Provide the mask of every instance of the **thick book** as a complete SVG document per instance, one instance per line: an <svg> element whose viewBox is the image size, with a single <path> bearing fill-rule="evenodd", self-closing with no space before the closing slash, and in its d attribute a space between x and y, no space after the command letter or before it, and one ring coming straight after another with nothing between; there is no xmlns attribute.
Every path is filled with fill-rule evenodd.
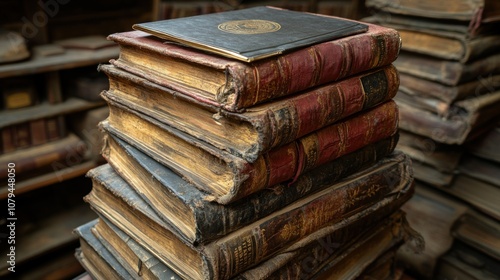
<svg viewBox="0 0 500 280"><path fill-rule="evenodd" d="M463 158L458 168L460 173L468 176L495 186L500 187L500 174L498 171L500 168L500 162L492 161L488 159L467 153Z"/></svg>
<svg viewBox="0 0 500 280"><path fill-rule="evenodd" d="M393 165L397 167L394 171L394 178L409 171L404 166L410 164L409 158L399 153L386 158L393 151L397 141L397 137L388 138L363 148L301 175L297 181L289 186L282 184L261 191L249 196L240 202L224 205L207 201L206 194L185 181L175 173L120 139L111 136L106 139L103 155L116 172L147 202L160 218L169 223L187 240L193 244L197 244L221 237L256 220L264 217L302 197L322 189L347 176L377 164L371 169L384 165ZM221 217L216 220L212 217Z"/></svg>
<svg viewBox="0 0 500 280"><path fill-rule="evenodd" d="M314 274L309 272L307 268L297 273L298 264L304 266L307 262L300 256L297 258L301 261L296 261L295 267L288 268L283 272L281 270L277 276L272 275L270 279L307 279L330 280L343 279L347 280L362 279L394 279L392 271L390 267L383 271L376 267L387 261L387 257L391 258L389 264L392 264L397 250L409 236L408 228L405 224L404 216L399 211L387 220L381 222L377 227L372 229L350 246L342 253L337 256L330 256L324 265L319 267L318 271ZM380 273L383 275L388 275L387 278L383 277L376 277ZM320 254L315 256L325 256ZM381 263L377 263L380 259Z"/></svg>
<svg viewBox="0 0 500 280"><path fill-rule="evenodd" d="M227 279L271 257L283 249L311 234L334 227L334 225L357 214L359 218L378 210L385 213L383 209L394 211L411 197L413 190L413 179L411 176L388 179L383 171L354 175L325 189L305 197L270 215L223 237L206 244L195 246L182 239L170 225L164 222L138 194L107 164L89 171L88 175L93 181L93 190L84 198L97 213L110 221L159 258L182 277L201 279ZM382 217L374 215L369 219L374 221Z"/></svg>
<svg viewBox="0 0 500 280"><path fill-rule="evenodd" d="M400 118L400 128L418 135L424 136L441 143L450 144L456 144L460 145L472 140L490 130L495 124L500 114L497 108L500 103L500 91L496 91L491 93L455 102L449 111L446 118L440 116L413 106L413 104L396 99L399 106Z"/></svg>
<svg viewBox="0 0 500 280"><path fill-rule="evenodd" d="M422 0L408 0L395 2L390 0L367 0L366 5L370 8L378 9L382 11L409 16L414 16L431 18L435 19L452 20L470 22L471 29L482 23L493 22L500 21L500 3L496 0L462 0L444 1Z"/></svg>
<svg viewBox="0 0 500 280"><path fill-rule="evenodd" d="M94 278L101 279L114 279L118 280L123 279L129 279L133 276L127 272L118 262L116 259L91 232L91 228L97 223L97 219L91 221L76 228L74 232L78 237L80 241L80 247L77 251L77 257L83 266Z"/></svg>
<svg viewBox="0 0 500 280"><path fill-rule="evenodd" d="M317 240L303 247L307 240L300 241L285 249L270 259L240 274L232 279L276 279L280 276L289 275L284 279L303 279L319 273L323 275L332 275L331 271L341 271L347 275L364 275L371 273L380 260L384 261L386 251L393 252L392 248L397 248L404 241L413 237L401 210L375 223L366 221L366 216L355 221L352 218L336 225L336 234L320 234L312 235L308 238ZM92 232L120 263L126 269L133 275L141 276L146 279L181 279L167 266L132 238L102 216L97 225L93 227ZM340 232L350 232L341 236ZM372 249L366 254L367 247ZM363 261L352 261L358 258ZM340 277L339 279L348 279Z"/></svg>
<svg viewBox="0 0 500 280"><path fill-rule="evenodd" d="M499 261L500 259L500 245L498 241L500 238L500 224L497 219L492 218L480 213L471 211L471 212L463 215L456 221L452 229L452 234L455 238L488 256Z"/></svg>
<svg viewBox="0 0 500 280"><path fill-rule="evenodd" d="M498 121L496 125L482 137L472 142L466 146L468 152L482 158L498 163L500 163L500 152L497 148L500 140L500 121Z"/></svg>
<svg viewBox="0 0 500 280"><path fill-rule="evenodd" d="M227 57L249 62L278 55L291 50L367 31L368 27L364 24L350 20L322 15L288 10L272 7L260 6L256 7L173 19L133 24L133 29L143 31L166 40Z"/></svg>
<svg viewBox="0 0 500 280"><path fill-rule="evenodd" d="M350 233L345 236L338 236L347 231L336 232L337 235L320 235L310 236L316 241L304 246L307 240L299 241L267 261L242 273L235 279L347 279L362 279L370 270L369 266L374 263L388 251L393 251L406 241L418 238L413 230L408 226L403 212L395 211L391 215L374 223L361 218L345 229L351 228ZM361 222L366 222L363 230L354 226L361 226Z"/></svg>
<svg viewBox="0 0 500 280"><path fill-rule="evenodd" d="M414 101L421 97L428 97L436 100L431 103L440 103L432 106L441 107L437 110L443 112L449 109L450 105L456 101L492 92L500 86L500 75L496 74L496 75L488 73L487 75L482 74L476 77L477 79L454 86L449 86L438 82L425 79L408 74L403 73L399 73L400 81L400 89L398 96L401 94L412 96Z"/></svg>
<svg viewBox="0 0 500 280"><path fill-rule="evenodd" d="M121 265L130 275L144 279L163 279L178 280L182 279L178 275L151 253L124 232L101 216L96 224L91 228L92 232L95 236L103 245L117 260L119 265Z"/></svg>
<svg viewBox="0 0 500 280"><path fill-rule="evenodd" d="M409 224L425 239L425 248L421 253L417 253L405 243L398 252L398 257L400 265L405 267L425 279L431 279L435 273L440 257L448 251L452 247L454 239L451 234L451 230L458 219L470 210L467 206L448 196L444 195L434 188L415 180L416 184L415 189L415 195L401 208L406 214Z"/></svg>
<svg viewBox="0 0 500 280"><path fill-rule="evenodd" d="M499 260L486 255L465 243L458 241L456 241L452 249L440 258L440 262L436 272L436 279L468 279L472 280L495 279L499 279L500 271Z"/></svg>
<svg viewBox="0 0 500 280"><path fill-rule="evenodd" d="M110 115L106 121L101 122L101 127L106 131L126 141L182 176L189 182L211 195L209 199L222 204L226 204L265 188L287 181L292 182L296 180L300 174L368 145L389 137L397 133L398 125L398 112L396 104L391 100L376 107L338 122L307 135L285 145L278 147L260 155L255 161L250 162L219 149L145 115L109 101Z"/></svg>
<svg viewBox="0 0 500 280"><path fill-rule="evenodd" d="M500 74L500 53L495 53L467 63L463 63L456 61L445 60L433 57L402 51L394 64L400 72L417 77L428 80L441 83L448 86L455 86L476 80L484 75L496 75Z"/></svg>
<svg viewBox="0 0 500 280"><path fill-rule="evenodd" d="M212 55L176 44L169 43L139 31L112 34L108 38L120 45L120 54L118 59L109 61L114 65L127 71L201 101L231 111L241 111L251 106L308 89L315 86L335 81L375 68L391 64L398 56L401 43L399 35L396 30L367 23L368 27L367 32L317 44L271 58L249 63Z"/></svg>
<svg viewBox="0 0 500 280"><path fill-rule="evenodd" d="M464 174L457 174L452 184L447 187L441 188L439 189L450 195L466 203L471 207L497 220L500 220L500 206L497 198L500 197L500 187Z"/></svg>
<svg viewBox="0 0 500 280"><path fill-rule="evenodd" d="M496 52L500 46L500 36L497 32L472 36L467 32L451 30L445 30L446 26L440 26L431 20L420 19L421 23L416 23L417 19L411 19L405 22L403 17L399 22L395 21L392 14L390 20L382 16L375 16L363 19L373 23L396 29L399 33L403 42L402 50L431 56L442 59L459 61L465 63Z"/></svg>
<svg viewBox="0 0 500 280"><path fill-rule="evenodd" d="M400 139L396 148L411 157L413 170L415 179L419 180L433 186L440 187L448 187L452 182L458 172L459 165L463 154L463 150L460 146L454 145L448 145L439 143L429 138L407 132L400 129Z"/></svg>
<svg viewBox="0 0 500 280"><path fill-rule="evenodd" d="M241 113L229 112L202 102L119 69L111 65L102 65L98 68L109 76L110 89L101 93L104 98L145 114L195 137L201 139L218 148L250 161L255 160L261 153L290 142L305 135L353 114L368 109L393 98L397 92L399 83L398 73L395 67L391 65L311 89L292 96L252 107Z"/></svg>

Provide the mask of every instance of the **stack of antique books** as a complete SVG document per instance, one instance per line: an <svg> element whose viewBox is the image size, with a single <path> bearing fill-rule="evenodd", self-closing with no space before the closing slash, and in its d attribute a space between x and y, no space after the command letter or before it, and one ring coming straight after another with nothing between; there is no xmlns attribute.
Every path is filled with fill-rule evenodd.
<svg viewBox="0 0 500 280"><path fill-rule="evenodd" d="M399 208L413 195L413 178L410 160L404 153L394 151L398 138L398 110L393 98L399 87L399 75L392 64L400 51L400 37L394 29L344 19L266 7L248 9L135 25L135 31L109 35L121 48L119 58L99 67L109 78L110 88L101 94L110 107L110 116L99 125L106 134L103 154L109 163L87 173L93 182L93 190L84 198L99 215L98 220L77 229L82 245L77 255L89 272L96 277L133 277L207 279L266 279L274 277L310 278L321 274L343 279L364 275L377 278L391 276L395 251L413 233Z"/></svg>
<svg viewBox="0 0 500 280"><path fill-rule="evenodd" d="M500 22L500 2L494 0L470 1L466 0L450 1L406 1L397 3L385 0L370 0L365 3L375 12L367 21L398 29L403 41L401 54L394 63L400 72L400 89L395 99L400 109L401 138L397 148L411 156L418 185L436 190L443 200L453 200L479 215L499 226L499 210L497 201L500 196L500 189L492 171L498 164L489 159L484 159L485 154L494 155L494 151L485 139L487 133L496 131L500 115L500 36L498 29ZM417 260L413 265L417 272L428 279L436 273L440 256L453 249L452 242L443 242L439 238L440 249L428 247L426 265ZM468 265L459 265L459 270L446 270L446 274L440 273L444 279L463 278ZM428 223L417 226L420 232L435 236L436 229ZM477 235L474 243L484 248L492 248L488 240ZM487 256L495 260L497 267L500 262L497 247L496 252L491 255L492 250L486 251ZM484 149L489 150L480 158L469 152L470 148L477 150ZM412 209L416 209L432 204L416 198L412 203L419 204ZM443 224L444 236L451 239L450 228ZM470 275L468 279L484 279L489 277L480 274ZM412 218L413 212L408 210L409 219L421 219L420 211ZM498 234L494 243L500 241ZM484 236L491 230L485 229ZM451 215L447 215L452 224Z"/></svg>

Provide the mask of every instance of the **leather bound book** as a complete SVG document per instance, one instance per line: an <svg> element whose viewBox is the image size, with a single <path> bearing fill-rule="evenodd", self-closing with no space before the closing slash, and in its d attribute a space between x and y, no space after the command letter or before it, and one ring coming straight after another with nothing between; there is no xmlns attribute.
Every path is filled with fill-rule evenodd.
<svg viewBox="0 0 500 280"><path fill-rule="evenodd" d="M443 108L449 108L451 104L456 101L489 93L500 87L500 74L491 74L485 75L483 74L476 77L477 78L469 82L465 82L455 86L450 86L434 81L421 78L408 74L400 73L400 91L397 96L402 93L413 96L413 99L429 97L434 99L436 103L440 103Z"/></svg>
<svg viewBox="0 0 500 280"><path fill-rule="evenodd" d="M88 175L93 181L93 190L84 198L98 214L103 216L159 258L182 277L198 279L228 279L273 256L281 250L312 234L333 233L337 231L336 225L348 220L352 222L370 215L363 227L370 223L379 221L397 209L413 195L413 178L404 174L391 178L386 177L386 172L392 168L384 165L374 172L356 174L333 185L294 202L284 208L253 223L206 244L194 245L181 238L169 224L163 221L139 195L107 164L89 171ZM207 219L215 219L220 217L207 217ZM348 219L355 216L354 220Z"/></svg>
<svg viewBox="0 0 500 280"><path fill-rule="evenodd" d="M80 247L77 251L77 257L83 266L94 279L111 279L115 280L132 278L132 275L127 272L119 263L118 261L93 234L91 230L97 222L97 220L93 220L76 228L74 232L79 239L80 243Z"/></svg>
<svg viewBox="0 0 500 280"><path fill-rule="evenodd" d="M395 2L390 0L367 0L366 5L371 8L375 8L387 12L404 15L410 15L445 20L451 20L464 21L470 24L470 28L475 28L482 23L493 22L498 22L500 19L500 3L496 0L459 0L445 1L423 0L407 0Z"/></svg>
<svg viewBox="0 0 500 280"><path fill-rule="evenodd" d="M345 19L315 14L262 6L251 8L172 19L134 24L132 28L152 34L158 37L212 53L248 62L273 56L298 48L363 32L368 29L365 24Z"/></svg>
<svg viewBox="0 0 500 280"><path fill-rule="evenodd" d="M14 143L14 126L7 126L9 127L4 127L1 129L2 143L2 153L8 153L16 150L16 147Z"/></svg>
<svg viewBox="0 0 500 280"><path fill-rule="evenodd" d="M280 55L248 63L215 55L211 55L199 50L167 42L143 32L136 31L112 34L108 37L120 45L120 57L110 62L118 67L195 99L231 111L241 111L251 106L330 82L336 81L375 68L391 64L398 56L401 44L399 34L394 29L368 24L368 31L363 33L328 41L299 49Z"/></svg>
<svg viewBox="0 0 500 280"><path fill-rule="evenodd" d="M161 279L178 280L182 279L166 265L132 238L110 222L105 218L100 216L97 223L91 230L92 234L97 238L110 253L113 256L117 259L119 265L120 265L133 276L143 279Z"/></svg>
<svg viewBox="0 0 500 280"><path fill-rule="evenodd" d="M254 106L241 113L228 112L186 96L110 65L102 65L98 68L109 76L111 89L102 93L104 98L145 114L204 141L220 149L250 161L255 160L259 154L268 151L272 148L280 146L351 115L369 109L394 97L398 91L399 79L397 69L391 65L350 77L340 81L327 84L284 98Z"/></svg>
<svg viewBox="0 0 500 280"><path fill-rule="evenodd" d="M465 63L495 53L500 46L500 36L497 32L486 30L481 34L472 35L465 30L457 30L457 23L453 27L431 20L423 18L399 17L396 15L392 15L389 21L387 17L374 15L376 16L362 19L373 23L396 29L399 33L403 42L402 50L431 56L442 59L459 61ZM468 26L464 25L465 29Z"/></svg>
<svg viewBox="0 0 500 280"><path fill-rule="evenodd" d="M376 107L316 131L287 144L273 149L260 155L256 160L251 162L214 147L174 128L163 124L152 118L109 101L110 115L106 121L101 122L101 126L105 131L119 137L173 170L202 190L212 195L211 199L222 204L226 204L260 190L286 181L291 182L295 181L300 174L368 145L374 143L397 133L398 123L398 110L394 101L388 101Z"/></svg>
<svg viewBox="0 0 500 280"><path fill-rule="evenodd" d="M419 108L415 108L411 103L409 104L401 100L397 99L400 115L400 127L405 130L431 139L438 142L448 144L456 144L460 145L472 140L492 129L495 125L500 115L498 108L500 101L500 91L496 91L491 93L455 102L448 112L446 119L440 116Z"/></svg>
<svg viewBox="0 0 500 280"><path fill-rule="evenodd" d="M254 221L282 208L298 199L321 189L354 173L373 166L390 165L395 166L394 175L398 176L409 171L403 166L410 165L409 158L399 153L386 158L395 148L397 137L388 138L341 157L338 159L305 173L294 183L288 186L284 184L277 185L249 196L243 200L225 206L212 202L207 201L206 194L187 182L170 170L125 142L115 137L108 137L103 151L103 155L116 172L147 202L160 218L171 224L185 239L194 244L202 243L225 235ZM216 220L209 217L221 217Z"/></svg>
<svg viewBox="0 0 500 280"><path fill-rule="evenodd" d="M14 135L13 133L14 143L16 149L20 149L29 147L31 146L30 125L28 122L24 122L26 123L17 124L13 126Z"/></svg>
<svg viewBox="0 0 500 280"><path fill-rule="evenodd" d="M500 74L500 53L495 53L467 63L463 63L456 61L445 60L423 55L407 52L402 52L394 63L399 72L403 73L424 79L437 82L449 86L455 86L476 80L484 75L491 76Z"/></svg>
<svg viewBox="0 0 500 280"><path fill-rule="evenodd" d="M56 116L58 117L47 118L46 121L47 136L49 141L51 141L59 139L65 136L66 132L65 123L65 119L61 116Z"/></svg>
<svg viewBox="0 0 500 280"><path fill-rule="evenodd" d="M48 141L48 137L46 127L46 120L44 119L36 119L38 120L34 120L30 121L31 142L33 146L43 144L47 142Z"/></svg>
<svg viewBox="0 0 500 280"><path fill-rule="evenodd" d="M388 217L379 221L369 221L370 215L362 217L355 215L342 222L332 226L321 234L313 234L285 249L270 259L240 274L232 279L307 279L318 272L323 277L318 279L329 279L328 275L335 275L337 279L347 279L347 275L370 275L374 279L390 279L386 277L377 277L380 273L392 275L393 260L397 249L403 241L412 238L412 230L408 226L402 211L397 211ZM108 220L101 216L98 223L92 228L92 232L99 240L131 275L141 276L145 279L182 279L176 274L158 258L142 246L131 237L114 225ZM385 215L381 212L376 212L380 217ZM366 248L371 248L367 253ZM311 243L306 246L301 245ZM318 242L309 242L313 240Z"/></svg>

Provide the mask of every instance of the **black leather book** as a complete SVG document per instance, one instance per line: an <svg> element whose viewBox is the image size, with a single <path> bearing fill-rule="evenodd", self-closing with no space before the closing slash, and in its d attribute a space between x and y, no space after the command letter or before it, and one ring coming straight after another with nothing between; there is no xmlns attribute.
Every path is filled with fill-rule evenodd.
<svg viewBox="0 0 500 280"><path fill-rule="evenodd" d="M158 37L210 52L248 62L280 54L289 50L368 31L368 26L359 22L345 19L322 15L281 9L272 7L255 7L245 9L151 22L135 24L132 28L152 34Z"/></svg>

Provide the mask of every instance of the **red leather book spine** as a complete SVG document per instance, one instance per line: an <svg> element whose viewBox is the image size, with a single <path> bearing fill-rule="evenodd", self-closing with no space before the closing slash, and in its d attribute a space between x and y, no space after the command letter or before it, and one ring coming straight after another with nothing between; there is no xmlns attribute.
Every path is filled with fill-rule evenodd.
<svg viewBox="0 0 500 280"><path fill-rule="evenodd" d="M263 157L266 166L265 170L258 169L250 175L250 177L263 176L267 176L267 181L266 188L291 179L294 181L298 176L304 172L328 162L366 146L395 134L398 127L398 112L396 103L392 100L378 106L373 109L350 118L342 122L334 124L302 138L297 141L272 150ZM249 178L249 182L255 181Z"/></svg>

